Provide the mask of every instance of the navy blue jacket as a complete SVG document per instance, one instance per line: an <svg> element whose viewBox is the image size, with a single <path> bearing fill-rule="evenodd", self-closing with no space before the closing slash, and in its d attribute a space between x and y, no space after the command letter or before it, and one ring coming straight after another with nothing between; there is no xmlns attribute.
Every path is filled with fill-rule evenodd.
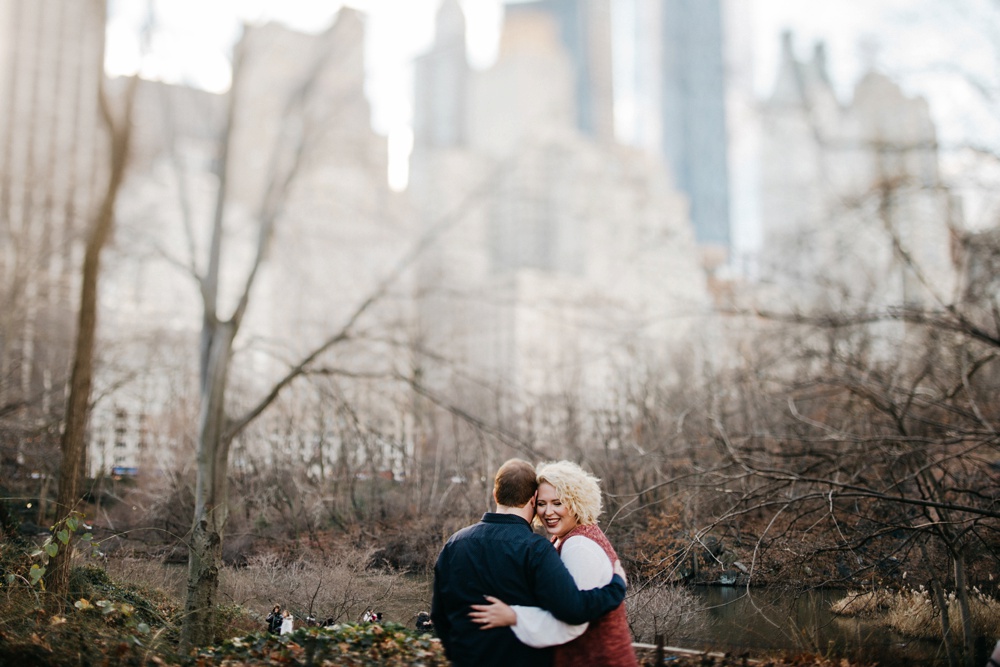
<svg viewBox="0 0 1000 667"><path fill-rule="evenodd" d="M552 661L552 649L533 649L521 643L509 627L483 630L469 618L470 605L485 603L484 595L495 596L508 604L542 607L566 623L577 624L593 620L617 607L625 597L625 582L616 575L606 587L581 592L552 545L543 537L534 533L526 520L512 514L485 513L480 522L457 532L447 541L436 562L431 613L434 626L449 659L458 667L548 667Z"/></svg>

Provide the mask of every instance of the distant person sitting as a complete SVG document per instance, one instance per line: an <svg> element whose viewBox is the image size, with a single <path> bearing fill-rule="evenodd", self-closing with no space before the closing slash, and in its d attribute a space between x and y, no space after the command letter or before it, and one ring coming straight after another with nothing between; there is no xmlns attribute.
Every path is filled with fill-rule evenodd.
<svg viewBox="0 0 1000 667"><path fill-rule="evenodd" d="M433 632L434 626L429 613L425 611L422 611L417 614L415 626L417 631L424 632Z"/></svg>
<svg viewBox="0 0 1000 667"><path fill-rule="evenodd" d="M268 632L271 634L280 634L283 617L280 605L276 604L269 615L265 619L268 626Z"/></svg>

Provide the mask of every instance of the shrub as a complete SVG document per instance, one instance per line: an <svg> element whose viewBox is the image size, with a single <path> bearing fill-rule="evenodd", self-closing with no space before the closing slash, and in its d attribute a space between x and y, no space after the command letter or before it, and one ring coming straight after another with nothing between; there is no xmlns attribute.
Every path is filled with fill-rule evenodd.
<svg viewBox="0 0 1000 667"><path fill-rule="evenodd" d="M214 641L220 643L234 636L245 635L259 631L261 626L260 622L251 611L240 605L226 603L217 605L215 610L216 614L215 618Z"/></svg>
<svg viewBox="0 0 1000 667"><path fill-rule="evenodd" d="M661 635L666 643L679 636L698 633L707 624L701 605L692 593L682 586L646 584L636 587L636 591L630 594L626 603L629 626L636 642L653 643L657 635Z"/></svg>
<svg viewBox="0 0 1000 667"><path fill-rule="evenodd" d="M138 622L154 627L170 626L178 610L176 603L161 591L133 581L116 580L104 569L94 564L73 568L70 577L70 595L74 602L84 599L94 604L104 599L116 605L126 605Z"/></svg>
<svg viewBox="0 0 1000 667"><path fill-rule="evenodd" d="M248 667L262 667L277 664L306 665L335 664L341 667L378 667L420 665L427 667L447 667L449 663L438 640L428 635L412 631L392 623L380 624L341 624L328 629L316 628L300 629L291 634L278 637L265 634L255 634L226 641L219 646L200 649L195 654L196 664L230 664Z"/></svg>
<svg viewBox="0 0 1000 667"><path fill-rule="evenodd" d="M9 665L58 667L94 664L144 665L149 652L169 647L173 627L172 618L175 608L166 596L131 584L117 581L99 566L73 567L70 576L70 588L73 604L60 613L51 613L50 609L56 607L46 591L24 579L4 580L4 593L0 598L0 664ZM19 569L31 560L24 554Z"/></svg>
<svg viewBox="0 0 1000 667"><path fill-rule="evenodd" d="M371 550L343 548L320 553L306 552L294 560L285 560L275 553L251 556L244 568L225 567L220 571L220 598L253 610L259 627L263 627L263 618L276 602L296 617L296 628L309 614L318 619L332 618L338 622L357 620L366 608L382 609L405 589L408 582L402 574L390 570L372 571L367 567L371 559Z"/></svg>

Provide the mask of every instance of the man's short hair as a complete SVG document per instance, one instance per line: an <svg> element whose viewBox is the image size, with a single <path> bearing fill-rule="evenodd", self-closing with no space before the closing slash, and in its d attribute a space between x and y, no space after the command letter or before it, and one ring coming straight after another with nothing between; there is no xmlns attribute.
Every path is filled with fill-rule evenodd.
<svg viewBox="0 0 1000 667"><path fill-rule="evenodd" d="M507 507L522 507L527 504L535 493L538 485L534 466L528 462L517 458L506 461L498 470L494 482L494 494L497 504Z"/></svg>

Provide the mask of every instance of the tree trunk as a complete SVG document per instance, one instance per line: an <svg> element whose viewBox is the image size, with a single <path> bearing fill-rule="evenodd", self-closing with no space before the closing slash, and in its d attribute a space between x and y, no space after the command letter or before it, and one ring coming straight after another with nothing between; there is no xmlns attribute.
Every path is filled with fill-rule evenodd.
<svg viewBox="0 0 1000 667"><path fill-rule="evenodd" d="M222 536L228 513L228 459L230 440L225 434L227 423L224 408L224 399L233 341L237 328L232 322L223 323L206 320L206 345L205 366L202 378L202 406L199 418L199 441L194 519L189 547L189 564L187 597L181 637L181 648L186 649L211 643L214 635L214 607L222 558Z"/></svg>
<svg viewBox="0 0 1000 667"><path fill-rule="evenodd" d="M239 431L259 416L291 382L304 373L323 354L347 338L358 319L385 294L388 287L418 255L425 243L403 259L382 285L360 303L339 332L323 341L273 385L266 395L245 413L232 419L225 413L225 393L233 345L274 230L309 148L318 144L303 129L318 127L311 122L310 93L324 83L319 70L331 63L334 51L324 51L287 103L271 176L256 216L258 236L256 252L230 320L219 318L219 289L225 233L223 227L228 199L229 165L243 73L246 41L239 39L235 45L226 120L223 126L217 174L219 178L214 217L204 273L199 275L194 258L195 240L190 239L192 273L199 283L204 311L200 353L201 386L195 505L189 548L188 590L181 636L182 650L210 643L214 634L214 604L218 588L223 532L228 514L228 459L231 442Z"/></svg>
<svg viewBox="0 0 1000 667"><path fill-rule="evenodd" d="M951 634L950 614L949 614L947 597L945 595L941 584L935 576L930 581L930 585L939 609L939 617L941 625L943 646L945 651L949 667L957 667L957 661L955 655Z"/></svg>
<svg viewBox="0 0 1000 667"><path fill-rule="evenodd" d="M100 255L113 230L115 202L124 176L130 144L132 108L138 79L134 76L127 86L124 117L120 125L116 123L110 111L103 90L98 92L105 122L109 130L111 142L111 170L108 183L96 218L87 236L82 275L77 334L64 429L61 439L61 457L55 523L60 524L76 510L79 502L79 487L84 465L86 449L86 429L89 416L98 307L98 282L100 271ZM70 567L73 554L73 539L59 547L58 553L49 563L48 589L55 607L60 609L68 596Z"/></svg>
<svg viewBox="0 0 1000 667"><path fill-rule="evenodd" d="M83 465L88 408L92 384L94 347L96 332L97 304L97 277L99 270L99 254L103 241L98 238L101 228L110 228L111 215L99 222L87 246L83 275L75 354L71 377L65 427L61 440L61 459L56 510L57 525L77 510L79 499L79 484ZM69 589L69 573L73 552L73 540L61 546L49 564L48 588L55 608L60 608L65 604Z"/></svg>
<svg viewBox="0 0 1000 667"><path fill-rule="evenodd" d="M964 664L972 667L974 663L974 639L971 610L969 601L964 554L959 548L954 555L954 569L956 593L962 620L963 642Z"/></svg>

